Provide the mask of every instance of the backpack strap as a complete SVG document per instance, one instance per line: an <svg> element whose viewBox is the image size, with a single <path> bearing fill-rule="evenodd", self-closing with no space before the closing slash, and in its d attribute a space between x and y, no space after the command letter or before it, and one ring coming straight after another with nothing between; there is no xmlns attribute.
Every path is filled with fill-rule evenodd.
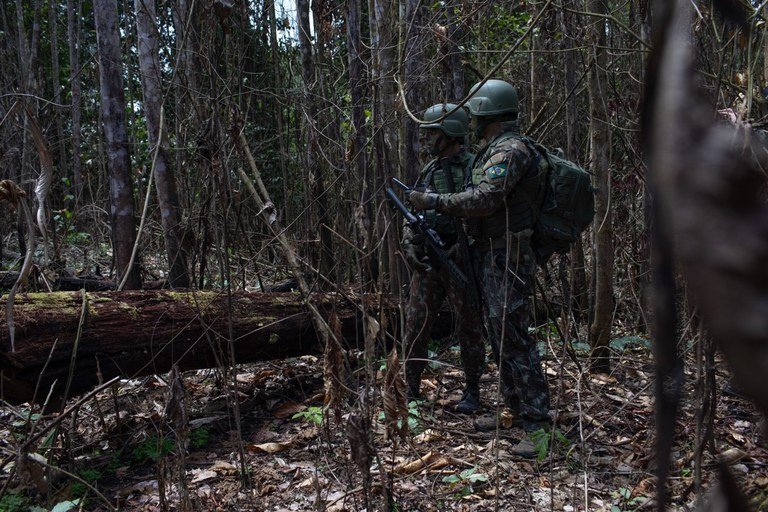
<svg viewBox="0 0 768 512"><path fill-rule="evenodd" d="M532 211L534 219L534 226L538 221L540 216L541 210L540 206L543 200L545 192L545 185L546 177L543 172L539 172L527 179L533 180L535 179L541 181L541 185L535 198L533 198L522 186L519 190L521 198L528 204ZM535 142L528 137L522 136L518 138L525 143L534 156L526 171L526 174L539 166L543 158L542 151L537 148Z"/></svg>
<svg viewBox="0 0 768 512"><path fill-rule="evenodd" d="M436 159L431 162L428 170L425 175L424 179L422 180L421 185L426 189L430 188L432 184L434 173L437 167L437 161Z"/></svg>

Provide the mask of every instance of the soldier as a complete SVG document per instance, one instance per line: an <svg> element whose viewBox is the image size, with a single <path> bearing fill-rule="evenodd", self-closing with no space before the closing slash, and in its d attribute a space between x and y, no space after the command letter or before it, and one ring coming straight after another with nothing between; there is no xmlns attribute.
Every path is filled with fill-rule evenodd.
<svg viewBox="0 0 768 512"><path fill-rule="evenodd" d="M469 303L467 290L451 278L446 268L435 265L429 258L426 243L406 225L404 229L402 244L404 255L412 270L409 299L406 308L406 318L404 335L406 380L410 398L419 398L421 375L427 363L429 339L434 320L442 302L447 297L456 319L456 333L459 339L466 382L463 398L454 406L457 413L472 414L479 408L479 382L485 363L485 350L482 337L482 324L474 306ZM470 118L463 109L452 111L457 106L452 104L436 104L425 112L425 121L436 121L446 113L451 112L443 121L420 125L422 141L433 158L422 168L416 187L441 193L463 189L468 177L468 167L474 155L466 151L464 146ZM447 244L446 250L457 260L457 219L428 209L424 214L425 220ZM444 166L449 166L454 183L450 189Z"/></svg>
<svg viewBox="0 0 768 512"><path fill-rule="evenodd" d="M535 262L530 242L534 223L533 205L542 190L545 173L539 169L537 151L524 142L518 132L518 94L513 86L501 80L489 80L484 84L478 83L471 89L468 103L472 127L485 144L476 157L471 173L472 187L454 194L414 191L407 197L415 208L467 217L468 233L473 239L478 259L484 296L484 318L488 335L500 372L501 392L506 405L526 432L526 436L511 449L514 454L533 458L535 451L529 433L549 426L549 391L535 342L528 332ZM476 419L475 426L480 430L498 429L498 418L492 416Z"/></svg>

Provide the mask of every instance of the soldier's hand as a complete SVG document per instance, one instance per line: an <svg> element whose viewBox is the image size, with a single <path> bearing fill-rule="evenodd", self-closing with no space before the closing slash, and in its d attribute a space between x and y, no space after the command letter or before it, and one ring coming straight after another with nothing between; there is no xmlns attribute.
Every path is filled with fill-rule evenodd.
<svg viewBox="0 0 768 512"><path fill-rule="evenodd" d="M422 192L414 190L408 193L407 198L414 208L418 210L431 210L436 209L439 203L439 194L428 192Z"/></svg>
<svg viewBox="0 0 768 512"><path fill-rule="evenodd" d="M429 271L431 268L428 262L428 257L421 251L419 246L414 244L409 243L403 245L404 255L406 260L412 269L424 272Z"/></svg>

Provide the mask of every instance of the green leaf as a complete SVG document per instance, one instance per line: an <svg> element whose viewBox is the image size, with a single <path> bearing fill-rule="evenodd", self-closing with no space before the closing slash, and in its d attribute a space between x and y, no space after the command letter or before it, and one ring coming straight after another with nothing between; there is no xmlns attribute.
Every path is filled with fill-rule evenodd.
<svg viewBox="0 0 768 512"><path fill-rule="evenodd" d="M80 503L80 499L68 501L61 502L57 504L52 508L51 512L67 512L77 507Z"/></svg>
<svg viewBox="0 0 768 512"><path fill-rule="evenodd" d="M631 346L635 346L646 349L651 349L652 345L650 341L644 338L637 336L625 336L610 341L609 346L617 350L622 351L626 349Z"/></svg>
<svg viewBox="0 0 768 512"><path fill-rule="evenodd" d="M454 484L459 482L460 480L459 476L455 475L449 475L443 478L443 482L448 483Z"/></svg>

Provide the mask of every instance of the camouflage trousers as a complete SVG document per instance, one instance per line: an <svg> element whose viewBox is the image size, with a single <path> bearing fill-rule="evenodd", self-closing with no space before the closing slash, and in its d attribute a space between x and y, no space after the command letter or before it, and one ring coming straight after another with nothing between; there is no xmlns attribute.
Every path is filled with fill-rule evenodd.
<svg viewBox="0 0 768 512"><path fill-rule="evenodd" d="M428 345L432 328L443 300L447 299L455 320L454 332L460 343L462 365L465 373L466 382L469 386L478 384L485 365L485 351L481 318L469 302L466 289L457 284L450 277L447 271L444 267L436 271L414 271L410 283L410 293L405 313L405 328L403 341L405 352L405 370L407 383L413 389L418 389L422 373L428 363Z"/></svg>
<svg viewBox="0 0 768 512"><path fill-rule="evenodd" d="M528 331L531 315L530 298L533 292L533 282L535 270L535 263L530 250L523 250L508 257L505 248L483 252L478 257L484 295L484 318L494 357L500 371L501 393L508 407L527 421L548 420L549 390L535 341Z"/></svg>

